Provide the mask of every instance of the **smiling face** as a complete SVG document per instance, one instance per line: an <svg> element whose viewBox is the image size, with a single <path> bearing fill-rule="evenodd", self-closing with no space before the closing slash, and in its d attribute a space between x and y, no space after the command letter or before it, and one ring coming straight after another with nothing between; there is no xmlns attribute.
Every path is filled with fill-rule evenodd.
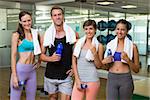
<svg viewBox="0 0 150 100"><path fill-rule="evenodd" d="M55 25L58 26L63 25L64 17L64 16L61 9L53 9L52 12L51 17Z"/></svg>
<svg viewBox="0 0 150 100"><path fill-rule="evenodd" d="M115 30L116 32L117 37L120 39L126 38L125 37L128 33L127 26L126 25L122 23L118 23Z"/></svg>
<svg viewBox="0 0 150 100"><path fill-rule="evenodd" d="M86 34L86 36L88 39L92 39L94 37L96 30L93 25L88 25L90 26L86 26L85 25L84 30Z"/></svg>
<svg viewBox="0 0 150 100"><path fill-rule="evenodd" d="M92 39L96 33L96 26L97 28L96 24L97 23L93 20L88 19L90 20L86 20L83 25L84 32L86 33L86 36L88 39Z"/></svg>
<svg viewBox="0 0 150 100"><path fill-rule="evenodd" d="M26 14L25 15L21 17L20 23L22 26L24 30L30 30L32 25L32 19L30 15Z"/></svg>

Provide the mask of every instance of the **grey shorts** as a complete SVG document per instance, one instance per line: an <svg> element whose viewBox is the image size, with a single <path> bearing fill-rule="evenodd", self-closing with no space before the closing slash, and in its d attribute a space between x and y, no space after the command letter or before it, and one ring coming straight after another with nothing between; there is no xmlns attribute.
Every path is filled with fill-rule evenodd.
<svg viewBox="0 0 150 100"><path fill-rule="evenodd" d="M73 82L71 77L69 75L66 79L62 80L55 79L51 79L44 77L44 91L48 92L49 94L53 94L59 92L69 95L71 95L72 91L72 86Z"/></svg>

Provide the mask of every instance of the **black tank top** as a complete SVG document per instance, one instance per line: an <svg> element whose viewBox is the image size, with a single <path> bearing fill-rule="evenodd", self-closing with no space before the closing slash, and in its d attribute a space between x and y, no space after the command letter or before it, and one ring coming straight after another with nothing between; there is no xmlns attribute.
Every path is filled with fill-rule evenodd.
<svg viewBox="0 0 150 100"><path fill-rule="evenodd" d="M59 38L55 38L54 45L56 46L51 46L51 48L48 48L49 56L53 56L51 55L56 51L57 45L61 42L63 45L63 49L61 57L61 60L56 62L48 62L46 68L45 76L48 78L52 79L65 80L63 79L67 78L68 74L66 74L67 71L71 69L72 61L73 45L74 44L70 45L69 43L66 43L66 37L65 37L58 39Z"/></svg>

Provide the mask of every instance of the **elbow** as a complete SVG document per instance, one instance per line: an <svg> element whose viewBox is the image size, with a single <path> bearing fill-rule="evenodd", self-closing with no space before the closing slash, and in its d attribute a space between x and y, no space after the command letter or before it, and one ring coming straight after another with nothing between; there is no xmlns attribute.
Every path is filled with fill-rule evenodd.
<svg viewBox="0 0 150 100"><path fill-rule="evenodd" d="M43 54L41 54L39 58L40 61L44 61L43 56Z"/></svg>
<svg viewBox="0 0 150 100"><path fill-rule="evenodd" d="M138 73L139 72L139 68L134 71L136 73Z"/></svg>
<svg viewBox="0 0 150 100"><path fill-rule="evenodd" d="M136 73L138 73L140 68L138 65L134 71Z"/></svg>
<svg viewBox="0 0 150 100"><path fill-rule="evenodd" d="M97 69L100 69L102 67L100 66L96 66Z"/></svg>
<svg viewBox="0 0 150 100"><path fill-rule="evenodd" d="M97 69L98 69L102 68L103 64L100 60L98 61L94 61L94 63Z"/></svg>
<svg viewBox="0 0 150 100"><path fill-rule="evenodd" d="M39 58L40 61L42 61L42 55L40 55Z"/></svg>
<svg viewBox="0 0 150 100"><path fill-rule="evenodd" d="M97 64L96 67L98 69L102 68L103 65L101 64Z"/></svg>

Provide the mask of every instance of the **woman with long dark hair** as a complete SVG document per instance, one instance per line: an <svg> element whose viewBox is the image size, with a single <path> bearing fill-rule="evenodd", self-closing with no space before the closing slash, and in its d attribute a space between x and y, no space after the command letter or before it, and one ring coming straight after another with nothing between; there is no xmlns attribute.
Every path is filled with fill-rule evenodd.
<svg viewBox="0 0 150 100"><path fill-rule="evenodd" d="M127 37L128 32L130 29L129 22L123 19L122 19L117 22L115 31L117 36L107 44L105 53L103 61L102 60L103 64L108 64L109 70L107 84L107 92L106 94L107 100L118 100L120 97L120 100L131 100L134 88L133 80L132 78L131 71L135 72L135 73L139 72L139 55L137 46ZM110 63L112 64L109 64Z"/></svg>
<svg viewBox="0 0 150 100"><path fill-rule="evenodd" d="M34 29L31 28L32 24L32 17L30 13L26 11L23 11L19 13L19 23L16 33L15 31L12 35L11 47L12 45L11 52L11 73L12 71L10 85L11 89L10 100L20 100L21 94L23 88L21 87L25 86L26 94L26 100L35 100L36 92L36 72L35 68L39 66L40 61L38 59L38 62L35 62L35 55L37 55L41 53L40 45L39 40L40 39L39 36L38 32ZM16 61L17 53L19 57Z"/></svg>

